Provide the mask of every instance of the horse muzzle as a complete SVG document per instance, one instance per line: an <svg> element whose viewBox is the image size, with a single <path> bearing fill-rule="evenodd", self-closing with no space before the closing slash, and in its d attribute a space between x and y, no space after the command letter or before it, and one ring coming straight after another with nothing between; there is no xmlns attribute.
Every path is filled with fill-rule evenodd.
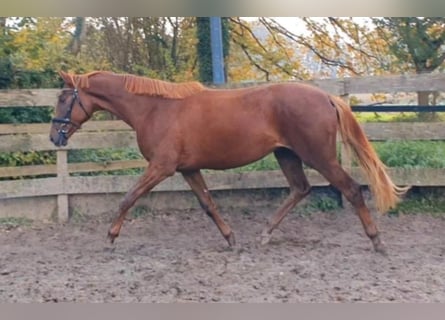
<svg viewBox="0 0 445 320"><path fill-rule="evenodd" d="M58 147L65 146L66 146L68 142L68 138L66 134L66 133L58 131L56 138L52 135L50 135L50 140L54 145Z"/></svg>

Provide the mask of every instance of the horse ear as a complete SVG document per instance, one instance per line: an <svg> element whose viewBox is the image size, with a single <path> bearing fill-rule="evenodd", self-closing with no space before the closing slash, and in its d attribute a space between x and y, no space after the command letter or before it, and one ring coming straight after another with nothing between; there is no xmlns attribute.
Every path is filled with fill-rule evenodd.
<svg viewBox="0 0 445 320"><path fill-rule="evenodd" d="M73 85L73 81L71 75L68 73L60 70L58 73L59 73L59 75L67 85Z"/></svg>
<svg viewBox="0 0 445 320"><path fill-rule="evenodd" d="M58 72L60 77L64 80L65 83L69 83L70 82L70 78L68 74L69 73L67 73L63 71L60 71Z"/></svg>

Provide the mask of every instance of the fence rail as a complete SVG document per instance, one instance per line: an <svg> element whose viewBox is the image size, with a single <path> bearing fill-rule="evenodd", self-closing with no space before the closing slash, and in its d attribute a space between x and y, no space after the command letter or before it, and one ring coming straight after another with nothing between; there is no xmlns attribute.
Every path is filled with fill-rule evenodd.
<svg viewBox="0 0 445 320"><path fill-rule="evenodd" d="M49 124L0 124L0 153L7 152L45 151L57 150L57 164L14 167L0 167L0 178L33 177L16 180L8 180L0 181L0 202L13 199L41 197L57 197L57 210L60 221L69 217L69 199L71 195L86 194L125 193L136 180L137 176L70 176L74 173L136 168L145 167L147 163L144 159L103 162L67 163L68 150L108 148L137 148L135 133L124 122L117 120L109 121L88 121L82 129L71 138L68 147L56 148L48 139ZM445 91L445 74L380 77L352 78L336 80L316 80L308 82L331 93L342 96L346 99L350 94L398 92L433 91ZM445 126L441 123L364 123L363 127L370 141L400 140L445 140ZM288 186L281 172L275 171L241 173L225 172L207 174L208 185L215 190L271 188L282 188ZM59 89L39 89L37 90L0 90L0 107L31 107L54 106ZM412 169L390 168L390 173L397 184L404 185L431 186L445 186L445 169L421 168ZM161 183L154 191L184 191L189 189L180 176L175 176ZM358 168L350 166L351 160L342 151L341 160L354 177L361 183L365 182ZM307 170L308 178L313 186L327 186L327 181L315 171ZM372 106L373 111L380 112L390 107ZM253 85L248 83L232 85L230 87L239 87ZM391 106L391 111L401 110Z"/></svg>

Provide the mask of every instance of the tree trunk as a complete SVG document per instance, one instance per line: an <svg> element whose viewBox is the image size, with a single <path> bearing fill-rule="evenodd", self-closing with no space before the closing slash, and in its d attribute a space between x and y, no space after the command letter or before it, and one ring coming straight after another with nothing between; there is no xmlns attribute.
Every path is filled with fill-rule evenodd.
<svg viewBox="0 0 445 320"><path fill-rule="evenodd" d="M74 55L77 55L80 51L82 42L83 42L86 36L86 32L87 26L85 17L76 17L75 20L75 26L76 26L72 40L69 47L70 52Z"/></svg>
<svg viewBox="0 0 445 320"><path fill-rule="evenodd" d="M0 17L0 28L3 30L6 26L6 19L8 18L4 17Z"/></svg>
<svg viewBox="0 0 445 320"><path fill-rule="evenodd" d="M435 94L431 91L422 91L417 93L418 95L418 105L423 106L435 105L434 101L434 97L431 105L430 100L430 96ZM418 115L418 119L422 121L434 121L438 120L438 116L437 113L433 112L419 112Z"/></svg>

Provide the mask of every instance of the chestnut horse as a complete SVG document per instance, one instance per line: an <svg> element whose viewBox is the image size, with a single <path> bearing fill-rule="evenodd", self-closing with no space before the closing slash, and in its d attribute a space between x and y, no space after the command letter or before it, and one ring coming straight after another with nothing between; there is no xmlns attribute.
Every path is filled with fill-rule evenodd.
<svg viewBox="0 0 445 320"><path fill-rule="evenodd" d="M376 226L364 201L359 185L341 167L336 156L336 133L340 132L343 142L353 152L367 177L379 211L384 212L395 206L406 189L397 187L391 180L347 104L340 99L314 87L296 83L270 84L240 89L210 89L196 82L178 84L131 75L121 75L108 72L97 71L82 75L60 72L65 84L59 96L50 132L50 139L57 147L66 145L70 136L97 110L106 110L123 120L136 131L138 147L149 165L138 181L127 193L119 206L116 217L107 233L112 243L118 236L126 215L137 199L176 172L180 172L189 185L207 214L214 222L230 246L235 244L234 232L220 215L199 169L226 169L242 166L255 161L273 152L290 186L290 193L273 215L262 233L262 242L267 244L273 231L293 207L310 192L310 185L304 173L302 163L306 164L318 171L350 201L361 221L367 235L371 240L376 251L381 252L385 251Z"/></svg>

